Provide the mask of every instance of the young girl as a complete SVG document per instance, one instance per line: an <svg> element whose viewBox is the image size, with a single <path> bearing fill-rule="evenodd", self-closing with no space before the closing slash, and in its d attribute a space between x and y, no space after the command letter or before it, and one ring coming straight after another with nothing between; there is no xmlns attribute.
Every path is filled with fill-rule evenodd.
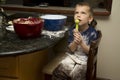
<svg viewBox="0 0 120 80"><path fill-rule="evenodd" d="M67 53L66 51L67 56L64 58L53 72L53 76L52 79L55 80L85 80L86 74L87 59L87 55L89 51L90 43L92 41L96 39L97 39L97 33L95 29L95 28L90 24L94 22L91 21L95 21L93 19L93 11L88 3L82 2L83 3L78 3L75 8L74 20L79 20L78 26L79 25L78 31L75 27L75 26L72 27L69 32L69 36L68 43L69 41L68 49L69 49Z"/></svg>

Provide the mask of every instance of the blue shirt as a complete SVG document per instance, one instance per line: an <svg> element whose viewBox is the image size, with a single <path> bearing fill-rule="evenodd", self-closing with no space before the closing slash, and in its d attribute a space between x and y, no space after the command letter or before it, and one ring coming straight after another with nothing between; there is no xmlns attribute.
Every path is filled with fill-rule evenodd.
<svg viewBox="0 0 120 80"><path fill-rule="evenodd" d="M97 33L96 29L91 26L89 26L89 28L80 34L83 36L83 40L85 41L87 45L90 45L91 41L98 39L97 38ZM69 34L68 43L71 43L73 40L73 29L76 27L73 27L69 29Z"/></svg>

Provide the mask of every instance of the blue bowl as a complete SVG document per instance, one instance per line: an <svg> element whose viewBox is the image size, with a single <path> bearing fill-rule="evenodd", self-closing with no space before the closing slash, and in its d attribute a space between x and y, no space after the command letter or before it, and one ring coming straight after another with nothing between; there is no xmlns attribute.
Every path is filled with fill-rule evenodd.
<svg viewBox="0 0 120 80"><path fill-rule="evenodd" d="M40 17L43 19L44 19L44 27L46 30L53 31L58 31L63 29L66 22L67 16L61 15L44 15Z"/></svg>

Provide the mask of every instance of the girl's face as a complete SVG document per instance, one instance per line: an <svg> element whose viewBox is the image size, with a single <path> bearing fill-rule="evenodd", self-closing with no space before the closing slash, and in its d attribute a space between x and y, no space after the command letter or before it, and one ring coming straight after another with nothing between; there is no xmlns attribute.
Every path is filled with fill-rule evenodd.
<svg viewBox="0 0 120 80"><path fill-rule="evenodd" d="M81 20L80 21L79 25L82 26L88 26L89 22L91 22L93 18L90 14L89 7L87 6L83 6L77 5L75 9L74 20L79 19L77 20Z"/></svg>

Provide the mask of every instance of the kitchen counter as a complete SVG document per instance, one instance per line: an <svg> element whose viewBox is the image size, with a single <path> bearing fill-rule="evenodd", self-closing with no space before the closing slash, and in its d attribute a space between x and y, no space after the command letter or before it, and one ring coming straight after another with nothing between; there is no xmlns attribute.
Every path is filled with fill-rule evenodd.
<svg viewBox="0 0 120 80"><path fill-rule="evenodd" d="M39 51L53 46L63 37L51 37L43 34L37 38L32 39L28 39L24 40L20 39L14 32L7 32L6 36L3 38L5 39L1 39L1 36L0 39L0 56L15 55L26 54L32 52Z"/></svg>
<svg viewBox="0 0 120 80"><path fill-rule="evenodd" d="M14 32L7 31L7 32L6 36L0 37L0 80L44 80L44 77L42 71L44 67L48 62L54 58L57 53L57 52L61 52L65 46L65 41L67 41L65 36L64 34L60 34L59 37L56 32L54 32L43 30L41 36L38 37L33 39L28 39L24 40L19 38ZM63 30L63 32L64 32L66 33L67 32ZM1 28L0 31L1 33ZM58 30L57 32L59 32Z"/></svg>

